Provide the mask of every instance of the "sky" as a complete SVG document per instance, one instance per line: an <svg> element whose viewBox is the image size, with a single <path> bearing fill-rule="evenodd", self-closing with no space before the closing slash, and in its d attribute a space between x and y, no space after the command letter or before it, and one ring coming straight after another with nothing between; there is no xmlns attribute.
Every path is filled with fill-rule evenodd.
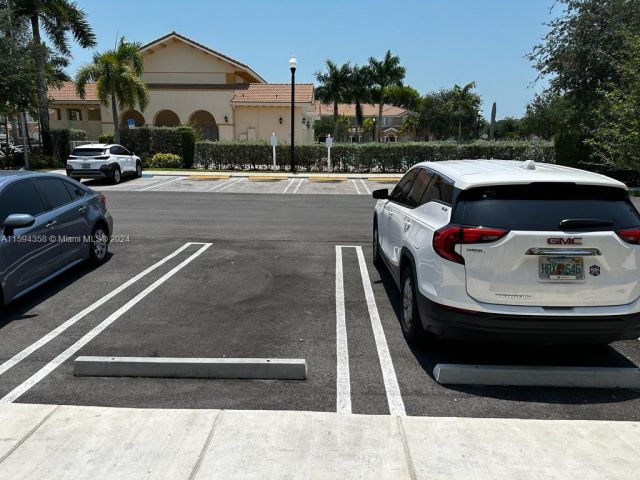
<svg viewBox="0 0 640 480"><path fill-rule="evenodd" d="M380 59L388 49L399 57L406 71L405 83L424 93L457 83L463 85L475 80L478 93L482 96L484 116L489 119L492 103L497 101L497 117L522 116L529 100L546 86L545 80L536 81L537 73L526 56L547 30L545 23L559 13L554 0L405 0L398 2L371 0L273 0L269 1L251 0L79 0L78 4L85 11L96 34L98 51L112 48L119 35L129 40L147 43L173 30L248 65L269 82L290 82L288 60L294 54L298 60L297 82L314 82L314 74L322 69L326 59L363 65L372 56ZM72 77L80 66L91 61L93 51L83 49L74 44L68 72Z"/></svg>

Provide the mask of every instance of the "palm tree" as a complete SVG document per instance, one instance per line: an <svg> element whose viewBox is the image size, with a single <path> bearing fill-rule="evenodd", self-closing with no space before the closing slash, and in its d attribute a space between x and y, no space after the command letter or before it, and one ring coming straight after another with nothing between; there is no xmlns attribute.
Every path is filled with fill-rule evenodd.
<svg viewBox="0 0 640 480"><path fill-rule="evenodd" d="M84 49L96 46L95 36L84 12L75 2L68 0L14 0L15 9L13 13L17 20L26 19L30 22L34 47L34 54L37 71L36 83L37 87L38 112L42 133L44 153L50 153L51 149L49 118L47 96L47 82L46 65L50 52L42 40L41 27L57 51L65 57L70 57L68 34L72 35L74 40Z"/></svg>
<svg viewBox="0 0 640 480"><path fill-rule="evenodd" d="M333 104L333 135L335 139L338 132L338 107L339 103L346 101L348 97L348 92L350 83L351 67L349 63L344 64L339 67L332 60L326 60L326 72L317 72L315 75L316 79L320 85L316 89L315 95L322 103L329 104Z"/></svg>
<svg viewBox="0 0 640 480"><path fill-rule="evenodd" d="M355 137L359 140L359 131L364 119L363 116L362 104L371 102L372 96L371 76L369 68L365 66L361 67L354 65L350 73L348 88L346 94L347 102L355 104L355 116L356 122Z"/></svg>
<svg viewBox="0 0 640 480"><path fill-rule="evenodd" d="M139 51L141 44L128 42L121 38L116 49L109 50L103 53L94 55L92 63L81 67L76 76L76 89L81 98L84 98L87 83L96 81L98 98L101 104L106 107L111 104L115 143L120 143L120 132L118 122L118 104L121 110L125 107L133 109L137 103L142 111L148 104L148 91L141 77L143 70L143 61Z"/></svg>
<svg viewBox="0 0 640 480"><path fill-rule="evenodd" d="M461 87L457 84L455 84L452 90L452 105L454 114L458 117L458 141L462 141L462 118L467 114L476 113L478 105L477 104L479 97L472 92L475 87L475 82L471 82L463 87Z"/></svg>
<svg viewBox="0 0 640 480"><path fill-rule="evenodd" d="M389 49L382 60L378 60L372 57L369 60L369 69L371 76L374 97L379 103L378 107L377 136L379 142L381 138L382 116L383 106L387 99L389 88L402 85L406 71L406 69L400 65L400 57L392 55Z"/></svg>

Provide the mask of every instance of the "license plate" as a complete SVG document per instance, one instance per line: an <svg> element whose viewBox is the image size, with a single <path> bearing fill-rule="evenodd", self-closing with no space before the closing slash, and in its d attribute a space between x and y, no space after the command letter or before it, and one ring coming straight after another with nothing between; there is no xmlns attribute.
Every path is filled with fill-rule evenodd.
<svg viewBox="0 0 640 480"><path fill-rule="evenodd" d="M91 168L91 164L89 163L82 163L82 169L89 169Z"/></svg>
<svg viewBox="0 0 640 480"><path fill-rule="evenodd" d="M539 277L541 280L564 281L575 281L584 279L583 257L569 257L553 256L549 257L543 256L539 258Z"/></svg>

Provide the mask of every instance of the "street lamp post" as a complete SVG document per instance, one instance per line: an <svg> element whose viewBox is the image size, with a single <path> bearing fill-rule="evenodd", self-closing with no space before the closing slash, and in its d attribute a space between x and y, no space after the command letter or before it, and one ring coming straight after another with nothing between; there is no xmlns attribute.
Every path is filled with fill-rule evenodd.
<svg viewBox="0 0 640 480"><path fill-rule="evenodd" d="M291 166L291 172L295 174L295 74L297 66L297 61L295 57L291 57L289 61L290 68L291 74L291 156L290 160Z"/></svg>

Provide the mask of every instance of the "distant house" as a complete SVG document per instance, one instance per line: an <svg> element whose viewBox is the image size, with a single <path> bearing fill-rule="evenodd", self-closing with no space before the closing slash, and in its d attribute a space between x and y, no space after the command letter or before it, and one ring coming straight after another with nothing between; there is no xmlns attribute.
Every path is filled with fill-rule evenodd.
<svg viewBox="0 0 640 480"><path fill-rule="evenodd" d="M283 143L290 143L291 119L291 101L290 84L270 84L247 65L175 32L172 32L145 45L140 50L144 63L143 79L149 91L150 103L144 111L130 110L118 111L118 119L120 127L193 125L205 140L268 140L274 131ZM59 89L49 89L51 128L74 128L87 130L89 140L96 140L101 133L114 130L111 108L99 105L95 84L88 84L84 101L76 94L74 82L67 82ZM316 117L313 84L297 84L295 98L295 119L294 123L296 143L313 143L313 125Z"/></svg>
<svg viewBox="0 0 640 480"><path fill-rule="evenodd" d="M384 104L382 114L382 141L387 142L406 141L411 140L411 135L404 135L400 133L401 127L404 121L412 112L406 109L388 104ZM349 132L351 136L351 141L355 142L371 140L371 133L364 133L361 126L360 131L356 132L356 104L338 104L338 115L349 117L350 121L350 125ZM379 104L362 104L363 119L370 118L378 122ZM334 113L334 106L316 102L316 112L319 117L332 117ZM360 137L356 139L356 134Z"/></svg>

